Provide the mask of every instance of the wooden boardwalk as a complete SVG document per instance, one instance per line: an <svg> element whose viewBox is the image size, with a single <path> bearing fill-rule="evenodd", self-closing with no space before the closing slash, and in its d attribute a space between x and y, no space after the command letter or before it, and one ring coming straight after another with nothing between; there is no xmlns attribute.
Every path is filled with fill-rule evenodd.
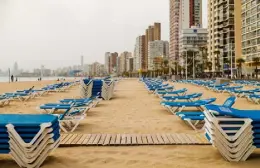
<svg viewBox="0 0 260 168"><path fill-rule="evenodd" d="M210 144L202 134L189 134L179 133L175 133L173 134L62 134L61 136L61 140L60 147L81 146L126 146L147 145L210 145Z"/></svg>

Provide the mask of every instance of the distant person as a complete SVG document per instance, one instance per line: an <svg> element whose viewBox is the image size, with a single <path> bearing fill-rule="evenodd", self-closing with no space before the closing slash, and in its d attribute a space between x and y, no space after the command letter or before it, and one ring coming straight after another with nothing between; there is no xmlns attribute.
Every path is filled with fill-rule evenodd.
<svg viewBox="0 0 260 168"><path fill-rule="evenodd" d="M39 80L41 81L42 79L40 76Z"/></svg>
<svg viewBox="0 0 260 168"><path fill-rule="evenodd" d="M12 74L11 76L11 82L15 81L14 80L14 76Z"/></svg>
<svg viewBox="0 0 260 168"><path fill-rule="evenodd" d="M59 81L59 78L56 80Z"/></svg>
<svg viewBox="0 0 260 168"><path fill-rule="evenodd" d="M17 83L18 79L16 76L16 81Z"/></svg>

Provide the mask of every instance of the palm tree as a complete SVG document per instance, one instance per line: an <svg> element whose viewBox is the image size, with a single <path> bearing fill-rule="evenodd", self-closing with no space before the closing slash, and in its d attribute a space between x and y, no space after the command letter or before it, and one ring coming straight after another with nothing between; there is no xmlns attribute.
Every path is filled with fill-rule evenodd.
<svg viewBox="0 0 260 168"><path fill-rule="evenodd" d="M253 57L253 63L254 63L256 67L255 69L256 75L257 80L258 78L258 65L260 61L260 58L259 57L255 57L254 59Z"/></svg>
<svg viewBox="0 0 260 168"><path fill-rule="evenodd" d="M245 62L245 59L241 58L239 58L235 61L237 62L238 70L238 74L240 77L241 79L242 75L242 66Z"/></svg>
<svg viewBox="0 0 260 168"><path fill-rule="evenodd" d="M208 67L205 66L207 62L207 55L208 57L207 52L207 46L200 46L199 49L202 55L202 71L203 71Z"/></svg>
<svg viewBox="0 0 260 168"><path fill-rule="evenodd" d="M216 62L215 65L215 69L219 70L220 72L220 66L221 68L219 58L220 52L221 51L217 50L213 52L215 53L213 54L217 55L216 60L215 58Z"/></svg>

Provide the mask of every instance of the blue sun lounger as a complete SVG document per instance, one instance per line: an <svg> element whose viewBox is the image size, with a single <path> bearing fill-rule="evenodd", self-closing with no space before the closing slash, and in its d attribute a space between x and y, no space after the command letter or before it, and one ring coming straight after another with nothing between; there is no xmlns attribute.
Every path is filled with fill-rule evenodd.
<svg viewBox="0 0 260 168"><path fill-rule="evenodd" d="M192 94L180 96L165 96L162 98L164 102L165 101L172 101L185 100L189 102L196 101L193 99L197 99L197 98L199 99L202 95L202 93L194 93Z"/></svg>
<svg viewBox="0 0 260 168"><path fill-rule="evenodd" d="M176 115L178 116L189 125L195 130L197 130L198 125L203 123L204 125L204 120L205 116L202 110L201 112L197 111L195 111L197 112L177 112ZM232 107L234 104L236 100L236 97L232 96L228 98L227 98L225 102L224 102L222 106L225 107Z"/></svg>
<svg viewBox="0 0 260 168"><path fill-rule="evenodd" d="M185 88L181 89L168 92L166 92L163 94L158 95L162 98L164 96L172 95L173 96L174 95L181 96L185 94L187 90L188 89Z"/></svg>
<svg viewBox="0 0 260 168"><path fill-rule="evenodd" d="M211 98L209 99L203 99L192 102L161 102L161 106L162 105L168 109L168 110L174 114L177 112L181 112L185 109L184 108L188 107L192 107L196 108L201 111L203 111L202 106L207 105L205 104L209 104L215 101L217 99L215 98Z"/></svg>

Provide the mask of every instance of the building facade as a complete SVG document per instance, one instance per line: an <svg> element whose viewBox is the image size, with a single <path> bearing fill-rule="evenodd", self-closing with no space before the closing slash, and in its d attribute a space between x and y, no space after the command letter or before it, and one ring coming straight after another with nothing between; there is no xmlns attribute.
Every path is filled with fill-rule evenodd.
<svg viewBox="0 0 260 168"><path fill-rule="evenodd" d="M105 64L104 62L105 73L109 74L109 67L110 65L109 60L110 54L111 56L110 52L106 52L105 55Z"/></svg>
<svg viewBox="0 0 260 168"><path fill-rule="evenodd" d="M154 41L150 41L148 44L148 70L153 70L154 68L154 58L157 57L163 57L161 58L165 59L169 57L169 43L168 41L156 40Z"/></svg>
<svg viewBox="0 0 260 168"><path fill-rule="evenodd" d="M126 71L129 72L133 72L134 68L134 58L132 57L128 57L128 59L126 61Z"/></svg>
<svg viewBox="0 0 260 168"><path fill-rule="evenodd" d="M241 56L241 42L235 42L241 40L241 1L233 0L224 0L218 1L212 0L208 0L208 59L212 64L212 72L222 71L231 71L231 61L232 63L233 71L236 66L236 56Z"/></svg>
<svg viewBox="0 0 260 168"><path fill-rule="evenodd" d="M252 0L242 0L242 53L243 57L248 63L253 61L253 58L260 57L260 1Z"/></svg>
<svg viewBox="0 0 260 168"><path fill-rule="evenodd" d="M145 61L145 37L143 34L142 36L138 36L136 39L135 47L134 56L134 70L137 71L142 70L140 69L145 69L146 64Z"/></svg>
<svg viewBox="0 0 260 168"><path fill-rule="evenodd" d="M180 55L179 48L179 40L182 29L190 28L192 26L197 26L202 27L202 0L170 0L170 48L169 46L170 54L170 59L171 59L178 62L178 59Z"/></svg>
<svg viewBox="0 0 260 168"><path fill-rule="evenodd" d="M119 74L123 74L123 73L127 72L127 62L128 58L132 57L132 56L131 52L124 51L126 52L121 53L119 57Z"/></svg>
<svg viewBox="0 0 260 168"><path fill-rule="evenodd" d="M118 68L118 53L116 52L112 53L110 53L109 60L109 74L111 74L115 72L117 72Z"/></svg>

